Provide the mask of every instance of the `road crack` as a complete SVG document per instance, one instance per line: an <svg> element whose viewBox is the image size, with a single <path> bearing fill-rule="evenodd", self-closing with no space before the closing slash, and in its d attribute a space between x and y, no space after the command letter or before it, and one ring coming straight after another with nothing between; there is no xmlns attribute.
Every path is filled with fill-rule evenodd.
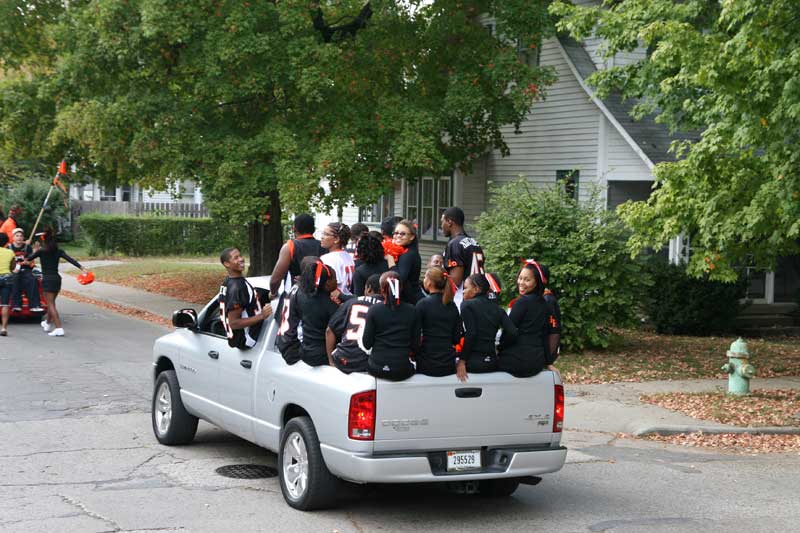
<svg viewBox="0 0 800 533"><path fill-rule="evenodd" d="M57 494L64 502L78 509L84 515L94 519L102 521L113 528L111 531L117 532L121 530L121 528L114 520L105 517L88 509L83 503L73 498L61 494Z"/></svg>

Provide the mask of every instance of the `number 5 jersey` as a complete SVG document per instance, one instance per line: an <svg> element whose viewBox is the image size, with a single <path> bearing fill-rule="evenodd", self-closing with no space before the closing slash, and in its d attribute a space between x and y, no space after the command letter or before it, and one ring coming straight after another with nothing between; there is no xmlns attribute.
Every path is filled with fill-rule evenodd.
<svg viewBox="0 0 800 533"><path fill-rule="evenodd" d="M362 296L345 301L339 308L330 320L328 326L335 335L338 342L332 354L335 366L345 373L358 372L366 372L368 356L362 344L362 339L366 323L366 316L369 309L374 304L382 301L380 297L370 296Z"/></svg>

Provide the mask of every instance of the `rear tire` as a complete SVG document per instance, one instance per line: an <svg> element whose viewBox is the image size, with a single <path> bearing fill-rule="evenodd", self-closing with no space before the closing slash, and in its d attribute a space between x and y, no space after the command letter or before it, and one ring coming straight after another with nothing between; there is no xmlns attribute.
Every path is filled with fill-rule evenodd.
<svg viewBox="0 0 800 533"><path fill-rule="evenodd" d="M298 510L307 511L330 507L335 502L339 482L338 478L332 475L325 464L321 451L317 434L311 419L305 415L291 419L282 430L278 459L279 479L282 493L288 505Z"/></svg>
<svg viewBox="0 0 800 533"><path fill-rule="evenodd" d="M519 480L515 478L508 478L504 479L496 479L481 481L480 484L480 494L487 497L507 497L512 495L516 491L520 484Z"/></svg>
<svg viewBox="0 0 800 533"><path fill-rule="evenodd" d="M194 438L198 424L198 418L188 413L183 405L180 393L180 387L174 370L168 370L159 374L155 383L151 407L151 416L153 431L159 443L166 445L176 445L189 444Z"/></svg>

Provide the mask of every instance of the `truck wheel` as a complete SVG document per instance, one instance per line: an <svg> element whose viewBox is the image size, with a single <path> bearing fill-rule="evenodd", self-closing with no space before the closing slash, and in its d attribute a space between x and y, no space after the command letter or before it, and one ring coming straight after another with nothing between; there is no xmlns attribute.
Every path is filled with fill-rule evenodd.
<svg viewBox="0 0 800 533"><path fill-rule="evenodd" d="M520 484L519 480L515 478L508 478L506 479L496 479L481 481L480 484L480 494L487 497L508 497L516 491Z"/></svg>
<svg viewBox="0 0 800 533"><path fill-rule="evenodd" d="M197 430L198 418L188 413L183 404L180 395L180 387L174 370L167 370L158 375L154 388L151 413L152 425L155 436L160 443L166 445L178 445L191 443Z"/></svg>
<svg viewBox="0 0 800 533"><path fill-rule="evenodd" d="M318 436L310 418L306 416L292 418L286 425L281 436L278 461L280 486L286 502L295 509L306 511L329 507L334 502L338 485L338 479L330 473L326 466L320 449Z"/></svg>

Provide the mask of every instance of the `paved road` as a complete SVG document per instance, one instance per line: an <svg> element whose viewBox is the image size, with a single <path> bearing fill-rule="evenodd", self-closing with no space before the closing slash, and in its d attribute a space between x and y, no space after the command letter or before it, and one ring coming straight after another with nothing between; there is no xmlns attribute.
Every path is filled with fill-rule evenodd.
<svg viewBox="0 0 800 533"><path fill-rule="evenodd" d="M191 446L170 448L159 446L152 436L148 412L150 389L149 363L152 340L165 330L93 307L64 300L62 306L67 336L59 339L44 336L37 323L11 325L9 338L0 338L0 532L188 531L317 531L321 532L412 531L531 531L557 528L560 532L771 531L796 531L800 509L800 456L748 457L699 452L645 442L615 439L613 433L567 432L565 439L570 448L569 464L536 487L523 486L511 499L495 500L449 494L426 487L371 487L355 490L339 510L300 514L284 505L276 479L231 480L213 472L219 466L241 463L275 464L275 455L205 424Z"/></svg>

